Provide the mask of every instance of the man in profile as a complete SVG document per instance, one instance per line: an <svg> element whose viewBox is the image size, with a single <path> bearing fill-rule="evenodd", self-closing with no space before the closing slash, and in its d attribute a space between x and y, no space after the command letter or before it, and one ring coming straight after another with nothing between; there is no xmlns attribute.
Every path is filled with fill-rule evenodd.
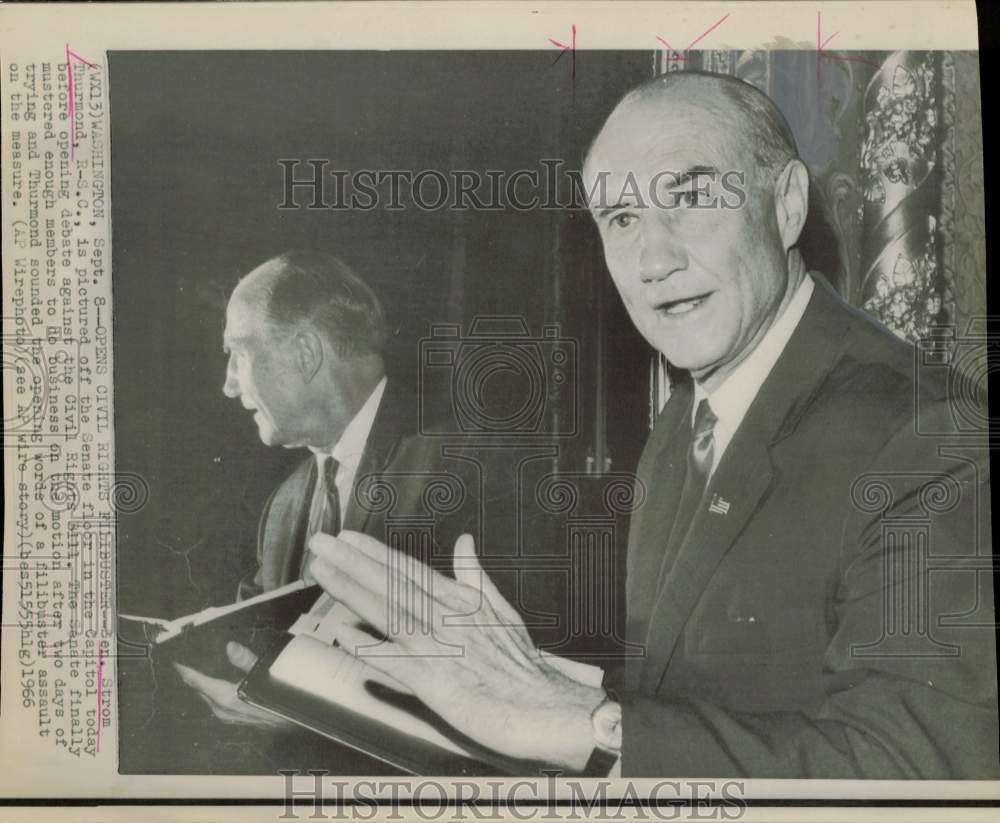
<svg viewBox="0 0 1000 823"><path fill-rule="evenodd" d="M423 630L392 636L399 653L364 659L400 680L459 731L503 753L589 774L607 774L617 758L625 776L736 776L786 778L992 778L1000 777L989 506L989 467L982 450L941 448L948 438L920 436L915 427L915 407L933 432L952 430L946 386L915 382L913 350L871 318L844 303L819 274L808 271L798 245L808 209L809 176L783 117L765 94L731 77L681 71L659 77L628 94L613 111L590 149L583 172L589 188L609 195L592 206L609 271L637 329L685 378L676 385L648 441L637 472L648 499L630 526L627 599L629 637L644 653L630 660L620 695L572 681L541 658L514 611L480 571L471 539L455 546L455 581L438 576L417 612L394 600L389 604ZM385 632L387 548L361 534L313 538L314 574L322 586ZM732 171L743 176L747 198L736 208L723 208L719 180ZM920 546L890 539L886 523L924 523ZM355 627L343 626L338 637L344 647L360 649L372 641ZM442 643L462 645L461 657L432 657ZM473 610L476 616L461 624L441 617ZM932 575L924 562L930 553L938 567Z"/></svg>
<svg viewBox="0 0 1000 823"><path fill-rule="evenodd" d="M465 504L435 520L435 543L448 552L459 533L475 527L477 489L464 464L444 458L441 439L422 437L417 430L417 404L404 378L387 376L383 349L388 335L384 309L370 287L338 258L314 251L292 251L268 260L242 278L229 299L223 343L228 359L223 392L252 413L261 441L268 446L306 449L311 453L269 497L259 522L256 571L239 584L240 600L303 578L310 582L307 540L316 533L336 535L343 527L386 539L386 516L429 518L426 483L445 476L461 484ZM236 682L210 676L178 663L180 677L199 694L222 721L270 727L291 725L238 699ZM248 671L257 657L244 646L231 641L225 651L235 669ZM390 513L364 492L373 482L382 484L375 493L392 495L394 506Z"/></svg>

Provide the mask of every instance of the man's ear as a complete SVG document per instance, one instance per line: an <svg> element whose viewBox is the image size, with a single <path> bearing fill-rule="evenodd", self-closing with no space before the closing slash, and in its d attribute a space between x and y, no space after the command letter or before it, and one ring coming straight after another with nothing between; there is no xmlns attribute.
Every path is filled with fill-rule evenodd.
<svg viewBox="0 0 1000 823"><path fill-rule="evenodd" d="M296 332L293 342L293 351L295 362L303 378L304 382L309 383L315 378L324 362L324 351L321 338L315 331L309 328L304 328Z"/></svg>
<svg viewBox="0 0 1000 823"><path fill-rule="evenodd" d="M797 244L806 219L809 203L809 174L804 164L796 159L789 161L778 177L775 186L775 204L777 223L785 252Z"/></svg>

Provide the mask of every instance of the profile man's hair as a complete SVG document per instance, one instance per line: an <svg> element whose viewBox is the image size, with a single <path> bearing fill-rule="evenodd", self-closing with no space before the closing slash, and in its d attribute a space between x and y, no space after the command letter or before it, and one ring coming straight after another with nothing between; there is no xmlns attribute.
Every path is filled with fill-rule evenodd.
<svg viewBox="0 0 1000 823"><path fill-rule="evenodd" d="M384 310L373 290L341 260L327 253L303 250L286 252L265 262L251 273L260 275L259 293L260 307L267 321L279 329L290 329L305 320L327 338L340 356L349 358L381 352L389 335Z"/></svg>
<svg viewBox="0 0 1000 823"><path fill-rule="evenodd" d="M764 93L751 84L732 76L697 70L685 70L664 73L649 80L628 92L617 105L608 120L623 107L631 103L648 100L684 89L691 94L690 103L715 116L731 140L748 146L757 165L757 180L766 183L773 182L790 160L799 158L794 136L785 118L772 100Z"/></svg>

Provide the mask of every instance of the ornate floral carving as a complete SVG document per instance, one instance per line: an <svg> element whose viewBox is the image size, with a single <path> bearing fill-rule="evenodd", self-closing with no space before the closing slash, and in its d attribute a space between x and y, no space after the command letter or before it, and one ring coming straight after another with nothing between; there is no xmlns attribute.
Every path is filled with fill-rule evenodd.
<svg viewBox="0 0 1000 823"><path fill-rule="evenodd" d="M927 334L930 327L941 322L945 288L940 272L938 219L941 214L941 194L935 170L940 161L940 136L938 127L939 65L937 54L900 51L888 56L872 79L865 96L865 131L861 159L864 226L861 299L863 307L903 338L915 340Z"/></svg>
<svg viewBox="0 0 1000 823"><path fill-rule="evenodd" d="M896 257L891 270L881 269L875 284L875 294L865 302L864 307L868 312L879 318L902 338L917 341L938 318L942 308L941 285L936 276L935 217L927 215L927 240L921 253L908 258L902 251Z"/></svg>
<svg viewBox="0 0 1000 823"><path fill-rule="evenodd" d="M912 68L897 63L890 78L879 86L874 107L866 113L867 134L862 147L862 182L865 200L875 203L884 203L886 199L885 181L910 185L916 177L914 166L920 162L930 162L934 149L933 144L937 122L934 93L934 65L931 57L927 56Z"/></svg>
<svg viewBox="0 0 1000 823"><path fill-rule="evenodd" d="M956 138L955 99L954 89L955 85L954 60L950 53L944 52L941 57L941 118L942 124L939 154L941 173L941 186L938 231L940 239L942 317L944 321L953 321L955 317L954 285L955 279L955 236L954 231L957 188L955 183L956 167L955 142Z"/></svg>

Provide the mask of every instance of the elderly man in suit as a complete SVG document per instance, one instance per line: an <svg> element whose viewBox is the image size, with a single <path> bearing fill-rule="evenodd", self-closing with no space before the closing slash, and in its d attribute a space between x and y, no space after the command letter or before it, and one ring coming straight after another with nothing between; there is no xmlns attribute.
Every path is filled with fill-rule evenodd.
<svg viewBox="0 0 1000 823"><path fill-rule="evenodd" d="M409 542L426 562L437 552L448 553L460 533L477 527L479 484L474 461L460 459L446 448L455 440L423 436L418 430L418 403L406 380L387 376L382 350L388 333L382 305L367 284L339 259L316 251L293 251L264 262L240 280L228 303L223 343L229 359L222 391L251 411L264 445L308 449L311 453L268 499L259 522L256 570L239 584L238 598L243 599L310 576L306 541L317 532L334 535L344 528L386 539L391 518L410 522ZM288 724L239 700L235 683L177 665L181 676L224 721L264 727L284 727ZM234 641L225 650L234 667L246 671L257 661L253 652ZM427 494L431 484L440 494Z"/></svg>
<svg viewBox="0 0 1000 823"><path fill-rule="evenodd" d="M800 778L995 778L1000 777L987 462L980 452L921 435L914 423L918 407L927 431L947 431L951 417L945 387L914 380L914 351L865 314L846 305L821 277L808 271L797 244L808 212L808 174L781 114L764 94L733 78L684 71L660 77L629 93L613 111L589 151L584 171L589 191L604 194L591 204L609 270L636 327L686 377L677 384L648 441L636 474L647 490L647 505L632 518L626 591L629 636L644 652L630 659L620 695L567 679L539 656L510 606L480 572L470 538L461 538L455 552L456 581L438 577L427 591L434 630L393 637L399 655L369 659L410 686L428 705L465 734L506 753L592 774L607 773L616 757L625 776L686 775ZM313 538L314 573L321 584L384 630L386 547L367 537ZM438 642L463 645L462 657L430 659ZM360 650L370 639L345 625L340 642ZM912 542L888 526L919 524ZM447 612L475 613L459 625Z"/></svg>

